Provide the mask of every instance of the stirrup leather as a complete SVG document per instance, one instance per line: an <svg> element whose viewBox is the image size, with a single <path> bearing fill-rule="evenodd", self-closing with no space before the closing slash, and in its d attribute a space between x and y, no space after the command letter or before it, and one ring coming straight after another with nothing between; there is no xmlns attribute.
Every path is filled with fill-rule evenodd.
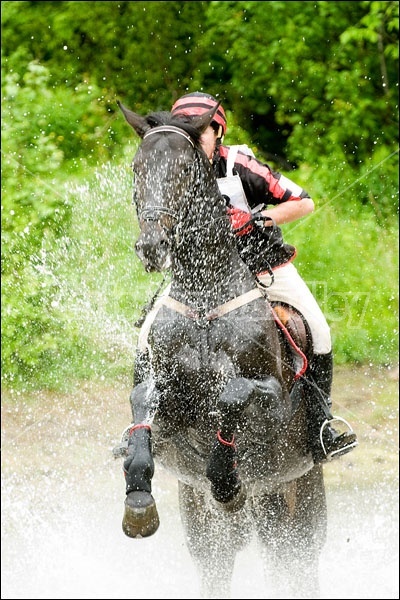
<svg viewBox="0 0 400 600"><path fill-rule="evenodd" d="M320 431L320 440L321 446L325 456L328 461L347 453L352 449L358 445L358 442L353 429L351 426L343 417L334 416L330 419L325 419L321 426ZM328 453L324 443L323 436L326 427L331 426L336 422L341 422L347 427L348 431L338 434L338 441L341 436L349 435L353 434L354 440L346 444L341 447L331 451Z"/></svg>

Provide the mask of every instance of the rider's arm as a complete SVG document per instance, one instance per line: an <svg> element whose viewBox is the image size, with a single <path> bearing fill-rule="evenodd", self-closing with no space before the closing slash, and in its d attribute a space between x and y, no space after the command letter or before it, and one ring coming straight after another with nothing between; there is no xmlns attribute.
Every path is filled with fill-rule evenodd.
<svg viewBox="0 0 400 600"><path fill-rule="evenodd" d="M289 223L310 214L314 209L314 202L306 191L281 173L275 172L267 165L248 155L238 152L235 162L235 169L241 178L244 190L251 208L260 210L264 216L270 216L277 225ZM228 148L221 146L220 153L226 160ZM265 226L270 226L272 221L265 221Z"/></svg>
<svg viewBox="0 0 400 600"><path fill-rule="evenodd" d="M307 197L296 200L289 200L262 211L261 214L272 218L277 226L294 221L303 217L314 211L314 203L312 199ZM272 225L272 221L265 221L264 225L268 226Z"/></svg>

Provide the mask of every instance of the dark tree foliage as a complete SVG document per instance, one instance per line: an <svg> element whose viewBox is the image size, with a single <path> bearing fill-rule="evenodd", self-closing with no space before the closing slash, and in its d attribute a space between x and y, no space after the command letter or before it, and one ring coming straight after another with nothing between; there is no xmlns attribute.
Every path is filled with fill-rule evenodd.
<svg viewBox="0 0 400 600"><path fill-rule="evenodd" d="M265 156L289 166L336 156L356 169L371 157L371 152L378 147L393 151L397 135L398 63L398 2L126 2L2 2L2 43L4 64L8 71L23 72L31 60L47 67L50 73L49 85L54 89L62 87L72 91L83 82L95 86L106 120L116 109L115 98L121 97L140 112L167 109L180 94L201 88L218 95L231 113L231 123L240 126Z"/></svg>

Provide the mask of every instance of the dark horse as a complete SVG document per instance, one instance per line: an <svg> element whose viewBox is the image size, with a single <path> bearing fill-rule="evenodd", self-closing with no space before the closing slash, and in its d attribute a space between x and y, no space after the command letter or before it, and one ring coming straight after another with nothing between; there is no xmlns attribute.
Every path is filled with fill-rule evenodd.
<svg viewBox="0 0 400 600"><path fill-rule="evenodd" d="M213 118L214 110L188 123L173 119L169 113L161 112L142 117L120 104L123 115L142 140L133 162L135 178L135 200L140 229L136 250L147 271L172 270L170 294L159 302L159 309L149 332L147 365L136 380L130 397L133 419L124 466L127 492L123 519L123 530L130 538L153 535L160 523L151 487L155 460L178 478L180 512L189 551L199 571L202 598L228 598L236 554L255 536L261 545L264 568L277 598L319 598L319 557L326 538L327 515L322 466L314 465L307 443L305 395L302 379L293 377L293 354L276 324L274 312L254 276L239 256L234 235L226 213L226 203L220 192L210 164L198 140Z"/></svg>

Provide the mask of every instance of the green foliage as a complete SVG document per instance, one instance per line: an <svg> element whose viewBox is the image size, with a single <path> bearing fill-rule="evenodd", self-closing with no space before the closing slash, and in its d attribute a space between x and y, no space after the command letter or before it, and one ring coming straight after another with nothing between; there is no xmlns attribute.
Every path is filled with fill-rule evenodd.
<svg viewBox="0 0 400 600"><path fill-rule="evenodd" d="M44 387L64 388L80 378L109 378L130 375L138 331L134 326L144 304L151 298L162 278L161 274L147 275L132 249L138 232L131 197L132 176L127 158L123 163L113 166L109 163L63 185L62 195L71 207L70 219L64 232L47 247L45 243L37 253L26 257L23 269L10 270L3 283L4 302L2 339L3 343L2 361L3 383L15 388ZM397 271L397 233L394 228L382 228L374 214L361 214L351 209L340 215L334 209L334 202L327 200L308 218L286 227L285 238L298 246L299 254L296 265L318 299L331 325L337 362L371 362L377 364L387 364L396 360Z"/></svg>
<svg viewBox="0 0 400 600"><path fill-rule="evenodd" d="M371 150L379 148L387 156L398 150L398 2L205 2L2 2L2 35L3 61L7 74L22 76L30 64L46 66L51 77L44 85L53 92L53 106L45 111L46 126L56 135L52 140L67 158L107 160L111 152L115 157L130 138L119 117L115 103L118 97L141 113L168 108L179 95L193 89L204 89L221 97L229 117L228 138L240 127L246 132L254 148L267 160L286 170L292 165L328 165L350 179L357 178L358 172L371 157ZM360 202L369 203L369 194L361 189ZM397 183L390 172L392 186Z"/></svg>
<svg viewBox="0 0 400 600"><path fill-rule="evenodd" d="M8 165L7 177L13 171L17 173L17 167L24 178L29 174L43 174L48 175L57 171L59 167L69 161L70 168L77 164L81 167L87 164L94 164L98 161L109 159L115 133L111 123L116 119L114 115L105 113L105 96L96 86L86 82L78 83L74 89L51 85L51 75L48 68L35 61L30 62L18 72L7 72L3 60L2 71L2 99L3 117L2 140L5 169Z"/></svg>
<svg viewBox="0 0 400 600"><path fill-rule="evenodd" d="M211 46L212 40L218 38L218 47L213 49L211 68L204 65L204 80L209 88L220 91L227 99L228 107L234 109L236 122L240 123L251 133L254 143L268 160L274 160L281 167L288 163L318 165L328 162L331 168L343 170L351 180L364 162L370 160L372 148L381 148L386 156L398 150L398 22L398 2L213 2L208 10L209 26L204 43ZM368 203L368 195L362 195L359 200ZM214 56L219 67L215 77ZM392 177L392 185L396 185L396 179Z"/></svg>
<svg viewBox="0 0 400 600"><path fill-rule="evenodd" d="M122 94L125 101L134 105L141 111L165 109L185 86L190 86L201 54L198 41L203 33L202 26L207 2L111 2L57 2L38 1L18 3L25 6L18 14L13 2L3 2L3 50L11 69L20 68L20 59L13 54L16 39L23 46L25 59L46 62L52 74L54 85L74 88L77 81L91 80L92 84L108 89L113 97Z"/></svg>
<svg viewBox="0 0 400 600"><path fill-rule="evenodd" d="M207 31L201 43L211 51L202 65L203 81L205 88L222 97L228 110L229 124L227 142L235 142L238 122L245 129L255 151L278 168L288 170L291 164L308 164L314 169L331 173L325 189L343 188L342 181L363 181L351 194L341 193L339 203L343 207L355 196L362 205L373 204L380 207L380 218L390 220L397 212L397 198L393 191L397 189L398 91L398 2L392 2L328 2L271 2L267 5L257 2L212 2L207 11L208 23ZM271 27L271 23L279 23L279 27ZM372 178L365 175L373 172Z"/></svg>
<svg viewBox="0 0 400 600"><path fill-rule="evenodd" d="M299 246L298 268L312 285L331 323L337 360L386 363L396 358L397 264L398 151L398 2L63 2L2 2L2 374L7 386L59 388L79 377L115 376L130 370L136 333L132 325L161 277L145 275L133 252L134 223L131 204L129 163L135 148L132 133L117 109L117 98L141 114L169 107L181 93L202 89L220 97L228 115L227 143L246 143L272 165L303 185L316 201L317 210L310 218L287 227L287 237Z"/></svg>
<svg viewBox="0 0 400 600"><path fill-rule="evenodd" d="M354 362L380 364L390 364L396 359L398 348L398 327L397 323L398 309L398 231L396 227L382 229L378 218L371 212L359 212L356 202L340 214L335 210L334 199L322 202L313 214L296 224L286 225L285 238L298 247L298 257L295 264L317 299L331 328L336 363Z"/></svg>

